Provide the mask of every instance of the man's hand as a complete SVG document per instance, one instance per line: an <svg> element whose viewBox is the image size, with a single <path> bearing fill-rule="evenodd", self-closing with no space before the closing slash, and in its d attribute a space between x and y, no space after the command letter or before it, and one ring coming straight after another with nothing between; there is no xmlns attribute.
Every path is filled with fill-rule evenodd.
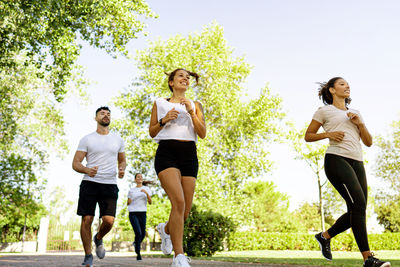
<svg viewBox="0 0 400 267"><path fill-rule="evenodd" d="M88 168L88 172L87 173L89 177L93 177L97 174L98 168L98 166L94 166L96 167Z"/></svg>
<svg viewBox="0 0 400 267"><path fill-rule="evenodd" d="M125 173L125 168L121 167L119 167L118 173L118 177L121 178L123 178Z"/></svg>

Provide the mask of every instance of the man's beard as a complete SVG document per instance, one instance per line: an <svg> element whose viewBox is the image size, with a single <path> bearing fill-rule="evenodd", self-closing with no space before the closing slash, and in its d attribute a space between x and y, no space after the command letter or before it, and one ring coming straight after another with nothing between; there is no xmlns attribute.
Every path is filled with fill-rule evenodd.
<svg viewBox="0 0 400 267"><path fill-rule="evenodd" d="M110 122L110 121L105 122L105 120L104 122L103 120L99 122L100 125L104 127L105 127L109 126Z"/></svg>

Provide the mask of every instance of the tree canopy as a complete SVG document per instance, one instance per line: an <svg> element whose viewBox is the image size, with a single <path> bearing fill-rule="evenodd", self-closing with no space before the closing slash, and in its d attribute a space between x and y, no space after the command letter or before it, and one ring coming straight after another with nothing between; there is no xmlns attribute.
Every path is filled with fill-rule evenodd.
<svg viewBox="0 0 400 267"><path fill-rule="evenodd" d="M273 232L295 232L301 230L300 225L292 219L289 210L289 197L286 195L276 190L276 186L271 182L257 181L259 182L248 182L243 190L245 197L250 205L250 214L246 214L250 221L249 225L256 229L256 231Z"/></svg>
<svg viewBox="0 0 400 267"><path fill-rule="evenodd" d="M200 74L200 82L188 90L187 97L201 102L204 108L207 128L207 137L203 140L199 140L197 147L200 167L195 199L202 204L198 207L211 208L225 215L234 214L243 217L243 204L236 196L242 193L243 184L250 179L258 177L270 171L272 162L269 156L268 145L278 139L281 134L279 124L284 115L281 109L281 99L273 95L267 87L262 88L257 98L247 100L244 85L251 68L245 61L244 57L234 57L232 48L228 46L223 34L223 28L214 23L204 28L201 33L193 33L185 37L177 35L166 40L160 40L150 43L149 47L137 53L137 64L140 74L129 89L116 99L115 104L123 110L125 117L116 124L126 141L126 152L133 171L144 173L148 177L154 174L153 161L157 144L149 137L148 128L153 101L158 97L166 97L170 96L165 73L181 67Z"/></svg>
<svg viewBox="0 0 400 267"><path fill-rule="evenodd" d="M71 78L76 67L75 63L79 55L81 47L79 39L89 42L93 46L103 49L114 56L118 52L127 54L126 45L129 41L138 37L140 32L144 32L145 24L140 19L156 17L144 0L131 1L119 0L66 0L62 1L46 0L20 0L16 1L0 0L0 68L15 66L15 56L27 50L26 60L32 62L42 73L47 72L51 74L46 76L52 85L52 90L57 100L62 101L66 92L66 87Z"/></svg>

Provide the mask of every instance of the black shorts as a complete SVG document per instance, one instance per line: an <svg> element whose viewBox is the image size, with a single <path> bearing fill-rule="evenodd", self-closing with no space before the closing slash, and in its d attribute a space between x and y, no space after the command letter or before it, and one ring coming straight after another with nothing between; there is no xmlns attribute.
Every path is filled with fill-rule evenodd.
<svg viewBox="0 0 400 267"><path fill-rule="evenodd" d="M100 213L100 217L107 215L115 217L117 204L118 194L119 190L116 184L105 184L83 180L81 183L80 187L77 214L81 216L87 216L85 215L94 216L95 214L96 204L99 203Z"/></svg>
<svg viewBox="0 0 400 267"><path fill-rule="evenodd" d="M187 142L175 140L160 140L159 145L156 152L155 161L155 169L157 174L166 169L171 167L176 168L180 170L182 176L189 176L197 178L198 170L198 162L196 145L194 141Z"/></svg>

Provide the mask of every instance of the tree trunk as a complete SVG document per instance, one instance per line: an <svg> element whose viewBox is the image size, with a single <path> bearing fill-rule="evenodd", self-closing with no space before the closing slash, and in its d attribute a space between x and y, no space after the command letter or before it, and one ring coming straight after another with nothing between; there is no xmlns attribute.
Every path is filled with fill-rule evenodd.
<svg viewBox="0 0 400 267"><path fill-rule="evenodd" d="M325 231L325 227L324 210L322 200L322 188L320 176L318 171L317 175L318 179L319 198L319 205L321 217L321 224L322 230L323 232Z"/></svg>
<svg viewBox="0 0 400 267"><path fill-rule="evenodd" d="M22 243L21 252L24 252L24 246L25 238L26 228L27 214L26 214L27 212L25 211L25 217L23 230Z"/></svg>

